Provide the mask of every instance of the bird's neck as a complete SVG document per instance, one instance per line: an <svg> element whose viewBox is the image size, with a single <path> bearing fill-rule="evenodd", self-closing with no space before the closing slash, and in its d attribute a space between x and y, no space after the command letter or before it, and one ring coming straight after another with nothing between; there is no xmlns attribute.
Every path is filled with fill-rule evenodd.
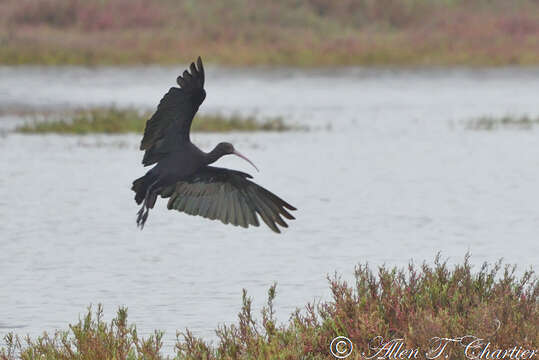
<svg viewBox="0 0 539 360"><path fill-rule="evenodd" d="M205 157L206 163L206 165L211 164L215 162L221 157L223 156L222 152L221 154L216 148L214 149L208 153L207 152Z"/></svg>

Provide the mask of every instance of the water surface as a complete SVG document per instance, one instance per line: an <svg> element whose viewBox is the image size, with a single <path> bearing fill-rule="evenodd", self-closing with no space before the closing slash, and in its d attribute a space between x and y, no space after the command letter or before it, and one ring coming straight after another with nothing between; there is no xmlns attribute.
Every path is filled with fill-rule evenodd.
<svg viewBox="0 0 539 360"><path fill-rule="evenodd" d="M265 228L241 229L165 210L165 201L159 201L142 233L134 226L137 209L129 189L132 180L143 174L138 135L104 136L32 136L9 133L22 119L13 115L14 110L109 105L154 108L182 68L76 68L4 67L0 69L0 128L5 129L0 142L0 284L0 336L8 331L36 335L45 330L64 329L92 304L103 303L109 319L120 304L129 307L129 315L144 335L158 328L166 331L165 343L171 349L177 329L190 328L196 334L214 340L213 330L220 324L233 322L240 307L242 287L254 296L257 312L271 283L278 282L277 312L283 322L295 308L317 299L328 298L326 275L338 271L349 280L356 263L404 265L410 260L431 262L437 251L457 263L470 250L474 265L502 258L523 270L538 263L539 209L537 205L539 169L539 135L537 130L466 131L461 121L481 115L539 115L539 69L455 70L378 70L350 69L330 71L207 69L207 98L200 111L281 116L287 121L311 126L310 132L239 134L196 134L192 139L207 151L220 141L230 141L261 168L254 179L298 207L297 219L280 237ZM225 158L218 164L253 173L251 168L239 159Z"/></svg>

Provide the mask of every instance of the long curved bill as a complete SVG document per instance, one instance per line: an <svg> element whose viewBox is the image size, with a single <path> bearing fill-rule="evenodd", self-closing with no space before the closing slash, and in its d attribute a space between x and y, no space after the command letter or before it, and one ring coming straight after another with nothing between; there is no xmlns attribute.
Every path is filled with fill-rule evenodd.
<svg viewBox="0 0 539 360"><path fill-rule="evenodd" d="M252 161L251 161L245 156L238 152L239 151L234 150L233 153L235 155L247 161L248 162L259 172L259 170Z"/></svg>

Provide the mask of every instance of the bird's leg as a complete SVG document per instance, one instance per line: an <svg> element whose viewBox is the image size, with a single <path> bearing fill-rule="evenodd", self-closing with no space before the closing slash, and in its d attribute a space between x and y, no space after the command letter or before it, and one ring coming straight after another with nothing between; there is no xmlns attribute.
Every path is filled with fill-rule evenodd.
<svg viewBox="0 0 539 360"><path fill-rule="evenodd" d="M141 209L137 212L137 226L142 230L148 217L150 207L152 209L156 199L156 193L155 196L152 192L154 188L157 184L159 180L157 180L148 187ZM154 198L149 198L152 194Z"/></svg>
<svg viewBox="0 0 539 360"><path fill-rule="evenodd" d="M145 209L146 209L146 199L144 199L142 207L140 209L137 214L137 226L138 226L142 229L144 225L143 217ZM147 214L146 217L147 219Z"/></svg>

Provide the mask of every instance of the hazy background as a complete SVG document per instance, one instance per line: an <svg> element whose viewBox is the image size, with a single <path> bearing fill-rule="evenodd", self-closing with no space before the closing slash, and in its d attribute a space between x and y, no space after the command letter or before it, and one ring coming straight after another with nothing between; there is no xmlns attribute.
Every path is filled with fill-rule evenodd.
<svg viewBox="0 0 539 360"><path fill-rule="evenodd" d="M292 0L258 1L236 0L182 1L166 0L156 1L134 0L1 0L0 5L0 62L7 64L123 64L157 63L170 64L189 61L201 53L208 62L231 65L296 65L300 66L339 65L531 65L539 63L539 2L535 0Z"/></svg>

